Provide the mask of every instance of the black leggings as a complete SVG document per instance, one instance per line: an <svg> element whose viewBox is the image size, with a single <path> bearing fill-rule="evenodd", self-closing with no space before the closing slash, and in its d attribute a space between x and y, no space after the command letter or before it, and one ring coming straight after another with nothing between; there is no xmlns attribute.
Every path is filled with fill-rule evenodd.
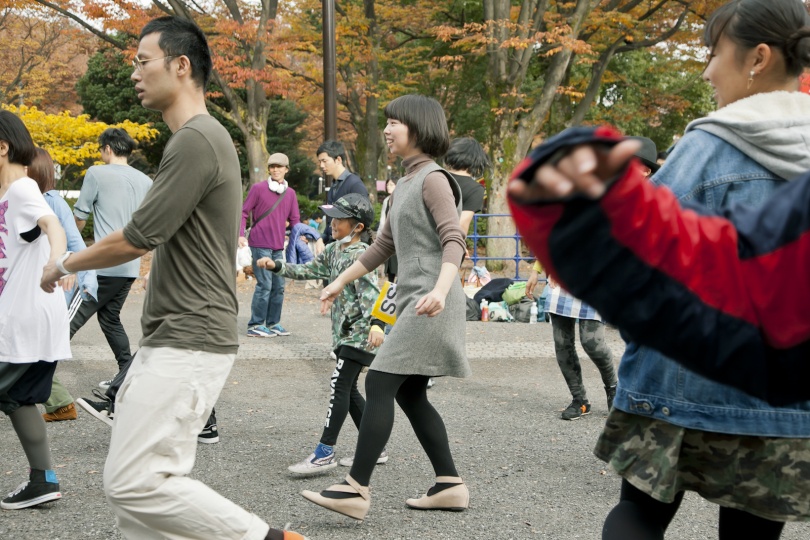
<svg viewBox="0 0 810 540"><path fill-rule="evenodd" d="M663 540L666 530L677 511L683 499L683 492L680 492L672 503L664 503L656 500L630 484L627 480L622 480L620 501L607 516L602 530L602 540ZM784 523L761 518L744 511L721 506L719 510L719 540L736 540L744 538L755 538L759 540L776 540L780 538Z"/></svg>
<svg viewBox="0 0 810 540"><path fill-rule="evenodd" d="M333 447L337 443L338 436L348 414L350 414L355 425L359 429L365 405L365 400L357 388L357 381L364 365L353 360L339 357L332 374L330 386L330 402L320 443Z"/></svg>
<svg viewBox="0 0 810 540"><path fill-rule="evenodd" d="M354 462L350 472L351 477L361 485L368 486L377 460L389 439L394 423L394 404L395 400L408 418L419 441L431 462L436 476L458 476L451 454L446 430L442 418L427 399L427 385L429 377L420 375L398 375L370 370L366 378L366 393L367 401L361 422Z"/></svg>

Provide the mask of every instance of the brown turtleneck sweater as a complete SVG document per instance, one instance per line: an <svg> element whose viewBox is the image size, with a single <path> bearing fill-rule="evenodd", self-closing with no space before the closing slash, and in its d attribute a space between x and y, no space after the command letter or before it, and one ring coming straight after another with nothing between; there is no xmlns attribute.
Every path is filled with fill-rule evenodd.
<svg viewBox="0 0 810 540"><path fill-rule="evenodd" d="M443 250L442 263L448 262L459 267L466 252L465 238L460 226L456 202L448 179L443 173L436 171L428 174L423 185L422 198L437 226L437 230ZM391 256L395 254L395 247L391 233L389 217L370 248L358 259L368 271L375 269ZM400 179L399 183L406 182L413 178L416 172L433 159L424 153L404 160L403 165L406 169L406 175ZM396 189L391 196L390 207L393 206L393 201L396 196Z"/></svg>

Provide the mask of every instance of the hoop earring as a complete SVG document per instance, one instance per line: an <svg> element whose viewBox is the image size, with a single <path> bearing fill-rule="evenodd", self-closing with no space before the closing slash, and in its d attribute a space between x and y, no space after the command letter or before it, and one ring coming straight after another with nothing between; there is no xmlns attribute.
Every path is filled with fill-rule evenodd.
<svg viewBox="0 0 810 540"><path fill-rule="evenodd" d="M754 70L751 70L749 74L749 77L747 83L747 89L751 90L750 89L754 81L754 76L755 74Z"/></svg>

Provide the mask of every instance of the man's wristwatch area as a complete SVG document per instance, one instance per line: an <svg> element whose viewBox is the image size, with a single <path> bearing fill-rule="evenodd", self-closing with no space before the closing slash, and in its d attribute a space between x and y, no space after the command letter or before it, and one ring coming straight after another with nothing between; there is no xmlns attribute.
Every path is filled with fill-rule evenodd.
<svg viewBox="0 0 810 540"><path fill-rule="evenodd" d="M56 260L55 265L58 270L64 275L68 275L73 273L65 268L64 263L73 253L72 251L66 251L60 258Z"/></svg>

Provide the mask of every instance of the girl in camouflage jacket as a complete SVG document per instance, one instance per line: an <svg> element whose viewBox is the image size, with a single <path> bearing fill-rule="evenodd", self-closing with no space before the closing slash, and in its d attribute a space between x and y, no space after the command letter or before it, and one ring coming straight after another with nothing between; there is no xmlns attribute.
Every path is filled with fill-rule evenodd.
<svg viewBox="0 0 810 540"><path fill-rule="evenodd" d="M333 351L337 361L330 382L330 399L322 436L313 453L301 462L288 467L289 471L300 476L309 476L329 470L337 466L334 447L345 418L349 413L355 425L359 427L366 401L357 388L358 377L363 368L371 365L379 346L384 340L383 323L371 317L371 311L379 293L376 276L371 273L345 287L331 308ZM320 206L331 219L332 235L336 241L329 244L321 254L306 264L290 264L265 258L258 259L257 265L295 280L332 280L354 263L367 248L368 229L374 218L374 211L367 197L357 194L348 194L331 205ZM351 466L352 458L340 459L341 465ZM384 451L378 462L388 461Z"/></svg>

